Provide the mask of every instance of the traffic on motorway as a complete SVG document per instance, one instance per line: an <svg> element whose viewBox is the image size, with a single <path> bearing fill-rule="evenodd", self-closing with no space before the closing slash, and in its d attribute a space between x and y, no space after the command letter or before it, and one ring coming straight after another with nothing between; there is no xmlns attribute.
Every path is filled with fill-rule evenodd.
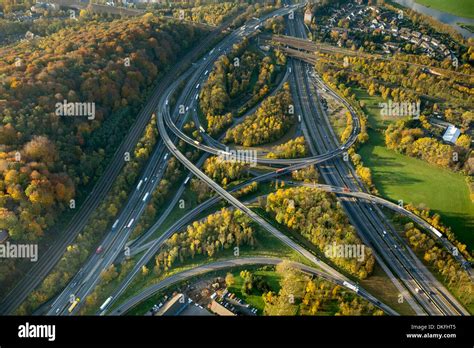
<svg viewBox="0 0 474 348"><path fill-rule="evenodd" d="M348 85L338 86L329 76L329 65L334 64L325 54L343 58L351 25L363 26L353 18L367 14L376 30L396 37L391 44L386 37L381 44L391 47L402 38L399 28L378 27L393 8L389 5L357 0L342 0L334 3L284 0L273 6L251 7L255 15L245 5L213 4L172 4L154 7L164 23L209 21L205 11L231 11L227 20L205 23L208 37L160 74L140 112L110 162L68 223L48 242L38 263L26 269L0 302L0 317L26 313L41 318L92 316L100 322L119 320L124 316L138 316L167 326L166 316L189 316L199 321L203 316L298 316L382 316L391 317L418 316L428 321L455 318L464 326L473 310L470 299L474 273L470 251L435 217L380 192L362 178L363 170L351 156L356 155L369 126L362 102L339 86L350 85L351 75L341 72ZM249 124L244 121L263 113L266 123L274 122L265 102L283 92L290 94L293 123L281 140L249 146L229 140L227 131ZM226 129L212 132L209 122L225 117L204 113L207 94L225 99L220 87L234 90L264 79L259 64L254 72L240 72L228 57L243 50L252 57L279 59L278 70L266 87L237 97L221 109L233 115ZM81 233L118 180L129 181L131 188L120 192L121 206L103 226L105 231L61 280L48 277L77 239L84 238ZM444 45L448 51L441 66L445 76L424 73L422 77L442 80L438 86L469 76L469 65L447 78L456 47L466 60L472 50L444 43L438 31L428 29L429 20L407 39L414 44L373 56L379 63L403 65L405 51ZM123 178L124 154L134 153L151 123L157 139L133 180ZM320 242L351 242L372 258L372 265L338 262L355 256L328 256ZM305 155L278 156L272 153L297 139L304 139ZM321 195L321 206L309 207L304 198L283 195L288 192ZM253 150L255 163L239 163L235 153ZM430 62L413 58L406 69L429 69ZM37 290L43 284L62 281L47 297ZM121 93L132 93L133 78L147 78L130 73ZM39 186L46 169L35 163L39 172L28 173ZM44 156L32 144L23 151L34 160ZM392 330L398 338L420 329L413 326ZM11 219L1 206L0 236ZM159 42L149 39L154 56L164 55ZM138 37L151 28L144 14L143 27L132 34ZM74 3L86 21L94 16L86 8ZM446 343L456 328L443 328L441 336ZM41 337L32 329L31 334L15 333L15 338ZM399 132L414 138L423 132L406 129ZM345 130L335 120L335 113L344 114ZM23 304L33 297L40 304L33 309ZM9 128L0 125L0 136L8 140ZM9 178L25 175L19 168L9 172ZM353 48L350 57L372 59L369 53L359 56ZM330 19L326 30L314 18ZM58 177L54 192L65 190ZM457 84L459 92L468 89L466 81ZM20 85L11 78L8 89ZM449 277L455 272L460 280L459 284ZM283 201L279 211L272 199ZM242 169L243 175L235 179L231 176ZM377 69L363 61L363 69ZM113 107L127 105L125 98ZM12 185L7 193L13 196L16 192ZM105 5L114 13L115 3ZM376 85L382 91L388 83ZM111 23L118 19L109 14ZM85 133L93 129L79 128Z"/></svg>

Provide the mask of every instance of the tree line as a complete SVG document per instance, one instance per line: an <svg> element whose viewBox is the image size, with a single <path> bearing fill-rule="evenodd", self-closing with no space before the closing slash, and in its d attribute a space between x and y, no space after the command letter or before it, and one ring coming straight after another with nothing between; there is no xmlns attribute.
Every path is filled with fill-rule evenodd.
<svg viewBox="0 0 474 348"><path fill-rule="evenodd" d="M209 216L203 220L195 222L187 227L185 231L177 233L167 240L165 244L155 258L155 263L154 270L157 275L165 272L177 262L182 262L188 259L192 259L200 255L208 257L212 257L217 253L235 247L246 245L251 246L255 245L256 240L255 233L251 220L243 213L238 210L230 210L223 208L222 210Z"/></svg>
<svg viewBox="0 0 474 348"><path fill-rule="evenodd" d="M433 239L416 228L412 222L405 225L405 235L411 245L416 252L421 253L424 261L434 268L448 286L457 296L460 301L466 306L471 306L474 302L474 286L468 274L454 258L454 257L437 244Z"/></svg>
<svg viewBox="0 0 474 348"><path fill-rule="evenodd" d="M301 136L294 139L292 139L287 142L280 145L275 146L267 155L268 158L282 158L286 159L293 158L299 158L306 157L309 152L308 146L304 137L305 136Z"/></svg>
<svg viewBox="0 0 474 348"><path fill-rule="evenodd" d="M289 86L286 82L283 89L275 95L265 99L257 110L253 115L247 116L243 122L228 130L226 133L224 141L228 143L232 142L236 144L246 146L246 147L268 143L276 140L282 137L291 127L295 122L292 100Z"/></svg>

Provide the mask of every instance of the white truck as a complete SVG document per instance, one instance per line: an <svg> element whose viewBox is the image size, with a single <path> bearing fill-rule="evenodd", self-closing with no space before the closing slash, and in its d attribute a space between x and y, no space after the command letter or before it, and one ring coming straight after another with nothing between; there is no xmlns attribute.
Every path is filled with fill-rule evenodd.
<svg viewBox="0 0 474 348"><path fill-rule="evenodd" d="M359 289L358 286L357 286L346 281L345 282L344 280L343 285L346 287L354 291L354 292L358 293Z"/></svg>
<svg viewBox="0 0 474 348"><path fill-rule="evenodd" d="M141 181L139 182L136 189L137 191L140 190L141 187L143 183L143 180L139 180Z"/></svg>
<svg viewBox="0 0 474 348"><path fill-rule="evenodd" d="M103 311L111 301L113 297L111 296L108 298L107 298L105 302L100 306L100 310Z"/></svg>

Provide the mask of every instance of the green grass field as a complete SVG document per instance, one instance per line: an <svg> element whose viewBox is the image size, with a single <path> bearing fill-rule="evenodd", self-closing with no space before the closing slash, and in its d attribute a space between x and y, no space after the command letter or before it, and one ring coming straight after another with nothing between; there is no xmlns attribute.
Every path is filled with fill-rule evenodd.
<svg viewBox="0 0 474 348"><path fill-rule="evenodd" d="M229 291L233 293L238 297L244 300L245 302L258 309L260 315L262 314L265 306L265 304L261 293L254 292L248 295L244 295L241 290L244 281L240 276L240 272L236 271L230 273L234 274L235 283L229 287ZM280 276L274 271L264 270L260 269L256 270L252 270L250 266L247 268L252 274L262 276L268 284L271 290L277 294L280 289Z"/></svg>
<svg viewBox="0 0 474 348"><path fill-rule="evenodd" d="M414 0L418 3L424 6L428 7L444 12L463 17L470 18L474 18L474 4L472 0L455 0L457 1L451 0Z"/></svg>
<svg viewBox="0 0 474 348"><path fill-rule="evenodd" d="M359 100L363 100L366 104L364 110L368 116L371 129L369 133L370 140L360 148L359 152L363 159L364 164L372 170L373 180L381 196L394 201L402 200L406 203L423 204L434 212L439 213L444 223L452 228L460 241L467 244L471 250L474 246L474 234L470 231L474 231L474 204L470 201L468 188L463 175L447 170L433 166L421 160L399 154L385 147L382 131L393 120L387 119L381 119L378 109L379 97L369 97L365 92L358 90L356 94Z"/></svg>

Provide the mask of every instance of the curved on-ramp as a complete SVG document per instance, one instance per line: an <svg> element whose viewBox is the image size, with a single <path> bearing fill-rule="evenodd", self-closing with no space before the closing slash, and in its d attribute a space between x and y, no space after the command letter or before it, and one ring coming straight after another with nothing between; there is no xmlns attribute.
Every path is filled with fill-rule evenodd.
<svg viewBox="0 0 474 348"><path fill-rule="evenodd" d="M159 291L172 285L193 277L214 271L222 270L227 268L251 265L277 265L285 260L278 258L256 257L250 258L238 258L218 261L187 270L173 275L143 290L142 292L126 301L110 313L112 315L124 315L132 308L143 301L149 298ZM344 287L354 292L354 290L346 287L344 281L316 268L299 263L290 261L294 267L306 273L318 276ZM386 313L390 315L398 315L398 313L386 305L377 300L363 289L359 287L357 294L377 307L381 309Z"/></svg>

